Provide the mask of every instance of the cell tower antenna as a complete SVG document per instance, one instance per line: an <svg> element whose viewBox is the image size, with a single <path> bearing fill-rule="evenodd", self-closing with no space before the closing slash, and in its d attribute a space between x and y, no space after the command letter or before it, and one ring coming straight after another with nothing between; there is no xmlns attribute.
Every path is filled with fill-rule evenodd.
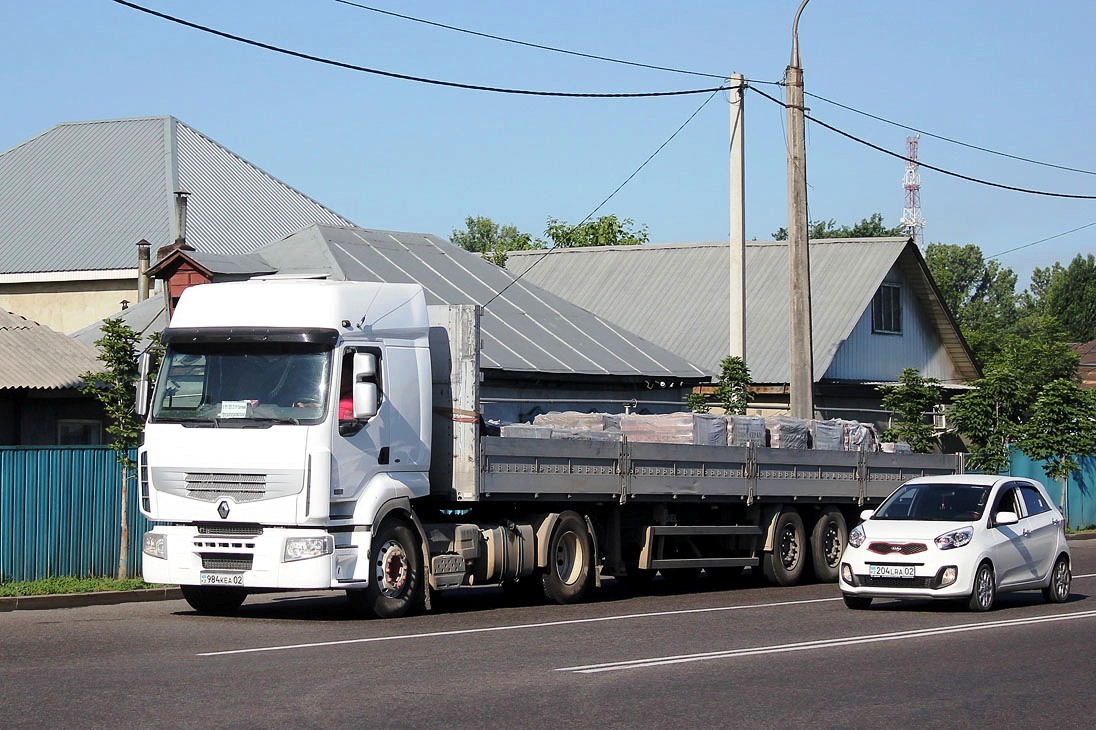
<svg viewBox="0 0 1096 730"><path fill-rule="evenodd" d="M921 208L920 197L921 182L919 173L918 154L919 135L907 137L907 160L906 169L903 179L903 186L905 190L905 205L900 223L914 240L919 249L924 247L924 230L925 222Z"/></svg>

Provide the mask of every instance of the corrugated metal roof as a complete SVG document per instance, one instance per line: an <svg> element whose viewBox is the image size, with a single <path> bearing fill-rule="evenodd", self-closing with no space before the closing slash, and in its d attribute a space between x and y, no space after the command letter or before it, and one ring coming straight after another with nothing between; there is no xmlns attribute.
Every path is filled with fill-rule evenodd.
<svg viewBox="0 0 1096 730"><path fill-rule="evenodd" d="M0 389L25 388L39 390L71 389L81 386L81 374L102 369L95 348L25 318L0 309Z"/></svg>
<svg viewBox="0 0 1096 730"><path fill-rule="evenodd" d="M430 304L476 303L485 307L482 323L483 342L482 368L512 372L707 379L704 372L681 357L636 336L547 291L526 282L516 283L508 272L436 236L321 225L313 226L256 251L279 269L279 274L324 272L334 279L421 283Z"/></svg>
<svg viewBox="0 0 1096 730"><path fill-rule="evenodd" d="M509 253L507 268L524 281L541 286L704 367L707 372L717 375L720 363L729 350L728 300L730 289L728 242L558 249ZM902 257L906 274L919 280L918 295L932 312L938 327L943 325L945 344L961 369L977 378L974 362L940 302L931 303L934 290L913 244L904 238L812 240L810 247L813 312L813 351L816 376L821 377L871 301L884 276ZM747 327L746 360L756 383L788 383L788 248L783 242L747 242Z"/></svg>
<svg viewBox="0 0 1096 730"><path fill-rule="evenodd" d="M136 242L145 238L158 247L174 241L174 191L184 189L189 193L187 241L200 251L217 254L238 254L315 222L345 224L349 221L261 170L175 118L157 117L60 124L0 155L0 273L129 269L136 267Z"/></svg>

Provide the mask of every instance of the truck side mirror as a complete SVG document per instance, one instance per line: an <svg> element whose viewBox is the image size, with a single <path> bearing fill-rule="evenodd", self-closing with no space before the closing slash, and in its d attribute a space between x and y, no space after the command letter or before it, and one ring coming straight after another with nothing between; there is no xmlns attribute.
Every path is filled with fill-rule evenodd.
<svg viewBox="0 0 1096 730"><path fill-rule="evenodd" d="M139 376L136 384L135 405L135 410L138 415L143 416L147 415L149 408L149 398L150 394L149 389L150 382L151 354L147 351L141 353L139 359Z"/></svg>
<svg viewBox="0 0 1096 730"><path fill-rule="evenodd" d="M376 358L374 354L363 352L355 352L353 362L354 377L356 382L364 379L375 378L376 374Z"/></svg>
<svg viewBox="0 0 1096 730"><path fill-rule="evenodd" d="M353 402L354 418L359 419L367 419L371 418L377 414L379 406L378 390L376 382L355 382L353 388Z"/></svg>

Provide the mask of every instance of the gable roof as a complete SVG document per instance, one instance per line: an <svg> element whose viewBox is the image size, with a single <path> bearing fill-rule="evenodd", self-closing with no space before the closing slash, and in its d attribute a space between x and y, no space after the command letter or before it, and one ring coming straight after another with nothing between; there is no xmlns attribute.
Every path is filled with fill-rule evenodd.
<svg viewBox="0 0 1096 730"><path fill-rule="evenodd" d="M1087 389L1096 389L1096 338L1086 343L1078 343L1070 346L1080 355L1080 361L1078 367L1078 378L1080 387Z"/></svg>
<svg viewBox="0 0 1096 730"><path fill-rule="evenodd" d="M208 254L238 254L315 222L349 224L348 220L258 168L172 116L154 117L60 124L0 154L0 276L47 272L110 271L136 272L136 242L145 238L155 247L170 244L175 238L174 191L188 191L187 241Z"/></svg>
<svg viewBox="0 0 1096 730"><path fill-rule="evenodd" d="M81 374L102 369L97 349L16 314L0 309L0 390L9 389L57 390L78 388L82 383Z"/></svg>
<svg viewBox="0 0 1096 730"><path fill-rule="evenodd" d="M507 268L524 281L541 286L704 367L707 372L715 375L730 348L728 301L730 290L728 242L557 249L508 253ZM817 379L827 372L842 342L850 335L888 272L897 264L908 279L926 314L938 329L945 348L965 379L980 377L972 355L940 298L923 258L909 238L826 239L810 241L814 366ZM755 383L789 383L788 354L788 248L786 243L749 241L746 246L747 287L746 306L746 359Z"/></svg>

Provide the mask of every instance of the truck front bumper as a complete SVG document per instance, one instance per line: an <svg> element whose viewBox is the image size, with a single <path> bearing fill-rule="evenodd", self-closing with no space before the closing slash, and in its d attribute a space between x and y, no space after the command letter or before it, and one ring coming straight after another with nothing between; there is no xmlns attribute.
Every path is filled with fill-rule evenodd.
<svg viewBox="0 0 1096 730"><path fill-rule="evenodd" d="M158 526L146 533L142 558L142 577L148 583L183 585L218 585L262 589L319 589L347 587L348 581L338 579L339 570L333 536L321 529L266 527L257 534L224 535L203 533L194 525ZM355 546L367 554L368 544Z"/></svg>

